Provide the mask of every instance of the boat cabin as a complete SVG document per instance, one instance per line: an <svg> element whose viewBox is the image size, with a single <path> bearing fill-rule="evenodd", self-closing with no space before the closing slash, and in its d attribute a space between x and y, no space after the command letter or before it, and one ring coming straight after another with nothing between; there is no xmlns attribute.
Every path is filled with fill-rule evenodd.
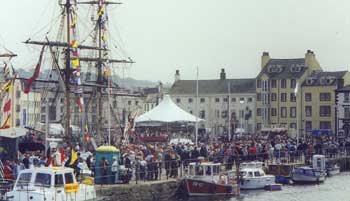
<svg viewBox="0 0 350 201"><path fill-rule="evenodd" d="M262 168L262 162L250 162L248 163L243 163L241 164L241 168L240 173L242 177L247 178L254 178L264 176L266 175L263 169Z"/></svg>
<svg viewBox="0 0 350 201"><path fill-rule="evenodd" d="M189 176L212 176L219 175L220 173L220 163L210 163L205 162L203 163L191 163L189 164L188 173Z"/></svg>
<svg viewBox="0 0 350 201"><path fill-rule="evenodd" d="M37 188L48 188L60 187L65 188L68 186L65 184L73 184L77 183L74 173L73 169L69 168L55 167L39 167L41 168L28 169L21 171L16 182L14 186L14 190L29 190Z"/></svg>

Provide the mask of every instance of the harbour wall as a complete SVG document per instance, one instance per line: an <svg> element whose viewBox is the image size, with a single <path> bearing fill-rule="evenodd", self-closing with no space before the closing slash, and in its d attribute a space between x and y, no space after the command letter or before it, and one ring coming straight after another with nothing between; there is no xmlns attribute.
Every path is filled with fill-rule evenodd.
<svg viewBox="0 0 350 201"><path fill-rule="evenodd" d="M164 181L145 182L145 183L141 182L137 184L115 185L103 186L96 185L97 191L98 196L104 197L104 200L109 201L157 201L168 200L174 195L178 188L180 182L177 180L168 180Z"/></svg>
<svg viewBox="0 0 350 201"><path fill-rule="evenodd" d="M349 157L344 157L336 158L328 159L331 161L339 165L340 167L340 171L350 171L350 157L348 156Z"/></svg>

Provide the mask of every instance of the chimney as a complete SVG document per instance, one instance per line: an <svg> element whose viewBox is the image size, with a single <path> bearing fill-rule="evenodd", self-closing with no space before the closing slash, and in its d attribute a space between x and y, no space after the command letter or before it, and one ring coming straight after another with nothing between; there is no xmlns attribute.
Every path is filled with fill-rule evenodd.
<svg viewBox="0 0 350 201"><path fill-rule="evenodd" d="M226 75L225 70L224 68L221 69L220 78L221 80L225 80L226 79Z"/></svg>
<svg viewBox="0 0 350 201"><path fill-rule="evenodd" d="M263 52L261 59L261 69L263 69L269 61L270 59L269 52Z"/></svg>
<svg viewBox="0 0 350 201"><path fill-rule="evenodd" d="M337 80L337 89L343 88L344 86L344 79L341 79L341 78Z"/></svg>
<svg viewBox="0 0 350 201"><path fill-rule="evenodd" d="M305 54L305 64L308 68L309 72L309 74L312 74L314 72L322 71L322 69L320 65L316 59L316 57L315 53L311 50L307 50L307 52Z"/></svg>
<svg viewBox="0 0 350 201"><path fill-rule="evenodd" d="M176 70L175 77L175 82L179 81L180 79L180 71L178 70Z"/></svg>

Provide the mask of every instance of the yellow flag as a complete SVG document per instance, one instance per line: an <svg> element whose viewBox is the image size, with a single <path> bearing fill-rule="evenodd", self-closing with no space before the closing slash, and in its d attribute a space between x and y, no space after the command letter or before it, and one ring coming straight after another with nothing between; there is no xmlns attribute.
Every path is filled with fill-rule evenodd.
<svg viewBox="0 0 350 201"><path fill-rule="evenodd" d="M11 128L10 127L10 115L8 115L4 123L0 128L1 129Z"/></svg>
<svg viewBox="0 0 350 201"><path fill-rule="evenodd" d="M72 65L73 67L77 67L81 65L80 64L79 59L76 58L72 60Z"/></svg>
<svg viewBox="0 0 350 201"><path fill-rule="evenodd" d="M71 151L71 157L69 165L73 165L76 160L77 160L77 155L75 151L74 150L73 148Z"/></svg>
<svg viewBox="0 0 350 201"><path fill-rule="evenodd" d="M72 43L72 48L78 48L78 42L75 40L73 40Z"/></svg>

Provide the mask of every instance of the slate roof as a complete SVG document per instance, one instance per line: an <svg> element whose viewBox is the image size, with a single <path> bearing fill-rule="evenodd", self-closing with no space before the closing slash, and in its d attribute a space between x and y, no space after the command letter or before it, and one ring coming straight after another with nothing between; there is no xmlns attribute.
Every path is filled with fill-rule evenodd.
<svg viewBox="0 0 350 201"><path fill-rule="evenodd" d="M228 93L228 85L230 81L230 93L255 93L256 89L255 78L248 78L246 79L227 79L205 80L198 80L198 88L199 94L223 94ZM177 80L172 86L169 92L171 94L196 94L196 80Z"/></svg>
<svg viewBox="0 0 350 201"><path fill-rule="evenodd" d="M293 59L270 59L269 61L262 70L257 77L259 77L258 78L264 74L266 74L269 78L280 79L286 79L286 78L290 79L295 78L299 78L304 74L307 69L306 63L304 58L297 58ZM282 69L281 72L273 72L269 71L270 67L279 67ZM297 72L292 72L291 68L299 66L301 71Z"/></svg>
<svg viewBox="0 0 350 201"><path fill-rule="evenodd" d="M347 85L342 88L335 90L338 92L349 92L350 90L350 85Z"/></svg>
<svg viewBox="0 0 350 201"><path fill-rule="evenodd" d="M319 72L316 72L314 73L310 76L306 78L302 84L304 86L334 86L338 84L338 80L343 78L345 74L349 71L335 71L331 72L327 71L323 71Z"/></svg>

